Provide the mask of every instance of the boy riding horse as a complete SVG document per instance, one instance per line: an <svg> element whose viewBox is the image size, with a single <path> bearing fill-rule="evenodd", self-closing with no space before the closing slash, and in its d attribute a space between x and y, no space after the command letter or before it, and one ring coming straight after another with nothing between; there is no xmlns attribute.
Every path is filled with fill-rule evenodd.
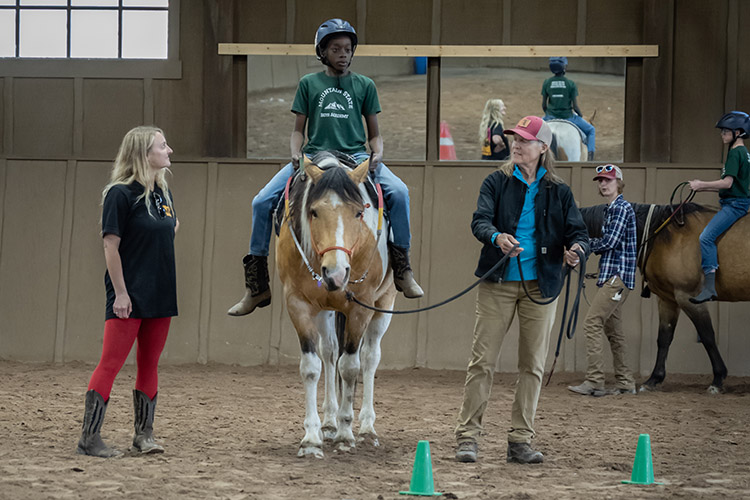
<svg viewBox="0 0 750 500"><path fill-rule="evenodd" d="M253 200L252 228L249 254L243 258L246 289L244 297L228 311L228 315L239 316L249 314L258 307L270 305L271 297L267 261L272 225L272 213L282 194L287 181L299 165L302 152L310 156L321 151L336 150L351 155L358 165L369 157L365 143L369 144L372 155L370 169L378 183L382 186L385 204L389 211L393 238L389 245L390 261L393 268L396 288L408 298L418 298L424 294L413 276L408 253L411 239L408 188L383 162L383 141L379 131L377 115L381 110L375 85L371 78L349 71L358 40L355 30L348 22L340 19L331 19L320 25L315 36L316 57L326 66L324 71L303 76L299 83L292 110L296 117L290 141L292 161L279 171ZM308 143L303 147L307 124ZM363 115L367 126L367 137L362 121Z"/></svg>

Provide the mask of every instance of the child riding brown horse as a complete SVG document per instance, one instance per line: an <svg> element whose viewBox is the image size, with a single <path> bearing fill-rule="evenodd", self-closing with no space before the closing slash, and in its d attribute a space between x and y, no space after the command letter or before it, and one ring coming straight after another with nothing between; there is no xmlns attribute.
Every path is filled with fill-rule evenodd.
<svg viewBox="0 0 750 500"><path fill-rule="evenodd" d="M636 216L638 239L640 244L638 266L649 290L658 296L659 324L656 362L652 373L640 390L653 390L664 381L666 374L666 360L680 311L684 311L694 325L711 362L714 376L708 391L714 393L723 391L723 382L727 375L727 369L719 352L707 304L693 304L689 299L701 290L703 278L699 235L717 210L691 203L683 206L662 229L658 230L673 213L675 207L664 205L632 204ZM718 240L718 253L721 266L716 278L717 300L733 302L750 300L750 265L747 256L750 252L750 219L742 218ZM594 237L600 234L605 204L580 209L590 235ZM644 245L644 227L648 229L645 235L648 244Z"/></svg>

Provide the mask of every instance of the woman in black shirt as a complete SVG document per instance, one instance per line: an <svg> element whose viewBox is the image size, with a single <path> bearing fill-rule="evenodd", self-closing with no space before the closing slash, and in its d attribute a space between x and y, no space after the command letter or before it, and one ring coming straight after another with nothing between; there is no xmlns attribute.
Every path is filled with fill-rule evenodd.
<svg viewBox="0 0 750 500"><path fill-rule="evenodd" d="M122 453L103 444L100 432L114 379L122 367L137 338L137 375L133 394L135 414L133 449L142 453L163 452L163 448L155 442L152 433L158 383L158 361L165 344L172 315L177 316L174 246L174 236L179 226L166 177L172 151L160 129L146 126L133 128L124 138L113 167L109 184L104 188L102 198L102 234L107 270L105 274L106 309L102 356L91 378L86 395L82 434L77 447L77 453L102 457L113 457Z"/></svg>

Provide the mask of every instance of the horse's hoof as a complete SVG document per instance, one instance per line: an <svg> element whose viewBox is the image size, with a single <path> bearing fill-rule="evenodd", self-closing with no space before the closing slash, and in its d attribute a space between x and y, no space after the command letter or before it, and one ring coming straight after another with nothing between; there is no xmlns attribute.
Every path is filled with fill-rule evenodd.
<svg viewBox="0 0 750 500"><path fill-rule="evenodd" d="M707 390L707 393L712 395L716 395L724 393L724 391L723 387L718 386L711 384Z"/></svg>
<svg viewBox="0 0 750 500"><path fill-rule="evenodd" d="M320 459L324 458L324 453L320 447L312 446L301 446L298 452L298 457L300 458L311 457Z"/></svg>
<svg viewBox="0 0 750 500"><path fill-rule="evenodd" d="M374 433L360 433L357 438L357 442L365 446L369 445L375 447L379 447L379 441L377 435Z"/></svg>
<svg viewBox="0 0 750 500"><path fill-rule="evenodd" d="M333 440L336 435L337 431L336 427L330 426L324 426L322 429L322 433L325 440L329 440L329 441Z"/></svg>
<svg viewBox="0 0 750 500"><path fill-rule="evenodd" d="M355 444L354 441L341 441L335 444L335 446L334 451L341 452L347 452L351 451L355 448Z"/></svg>
<svg viewBox="0 0 750 500"><path fill-rule="evenodd" d="M653 392L657 391L658 387L655 385L644 384L640 386L639 391L640 393Z"/></svg>

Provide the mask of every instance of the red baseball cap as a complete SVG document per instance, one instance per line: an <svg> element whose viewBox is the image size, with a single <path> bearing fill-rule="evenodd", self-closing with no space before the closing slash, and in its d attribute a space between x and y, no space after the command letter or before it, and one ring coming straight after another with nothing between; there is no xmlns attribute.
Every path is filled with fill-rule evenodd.
<svg viewBox="0 0 750 500"><path fill-rule="evenodd" d="M543 119L537 116L526 116L519 121L515 128L504 130L505 135L512 134L519 135L527 140L540 141L547 145L550 145L552 138L552 131Z"/></svg>
<svg viewBox="0 0 750 500"><path fill-rule="evenodd" d="M596 174L593 180L596 180L600 178L615 179L623 179L623 175L621 170L618 166L611 164L606 164L595 167Z"/></svg>

